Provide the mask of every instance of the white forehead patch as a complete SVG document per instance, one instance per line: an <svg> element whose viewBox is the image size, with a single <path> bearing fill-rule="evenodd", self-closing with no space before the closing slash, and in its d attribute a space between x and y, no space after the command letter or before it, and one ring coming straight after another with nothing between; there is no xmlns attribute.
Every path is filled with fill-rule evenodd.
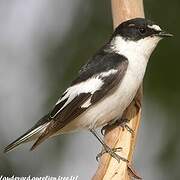
<svg viewBox="0 0 180 180"><path fill-rule="evenodd" d="M161 31L161 28L157 25L148 25L148 28L154 29L156 31Z"/></svg>

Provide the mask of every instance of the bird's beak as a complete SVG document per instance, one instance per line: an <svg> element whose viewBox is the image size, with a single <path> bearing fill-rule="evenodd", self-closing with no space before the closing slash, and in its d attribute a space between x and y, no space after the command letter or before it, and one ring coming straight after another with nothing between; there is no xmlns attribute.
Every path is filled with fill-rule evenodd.
<svg viewBox="0 0 180 180"><path fill-rule="evenodd" d="M167 37L173 37L173 34L168 33L164 31L161 31L156 35L162 38Z"/></svg>

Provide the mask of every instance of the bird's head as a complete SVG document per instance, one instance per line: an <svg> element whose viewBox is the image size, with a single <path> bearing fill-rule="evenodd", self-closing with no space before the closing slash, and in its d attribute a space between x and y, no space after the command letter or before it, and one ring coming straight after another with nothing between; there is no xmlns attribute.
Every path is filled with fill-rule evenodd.
<svg viewBox="0 0 180 180"><path fill-rule="evenodd" d="M121 51L127 50L128 51L134 50L135 51L145 53L145 55L150 56L150 55L156 46L159 41L163 38L168 37L172 37L172 34L167 33L160 28L160 26L153 22L149 20L142 18L134 18L136 19L131 19L120 24L115 30L112 36L111 40L111 44L114 49Z"/></svg>

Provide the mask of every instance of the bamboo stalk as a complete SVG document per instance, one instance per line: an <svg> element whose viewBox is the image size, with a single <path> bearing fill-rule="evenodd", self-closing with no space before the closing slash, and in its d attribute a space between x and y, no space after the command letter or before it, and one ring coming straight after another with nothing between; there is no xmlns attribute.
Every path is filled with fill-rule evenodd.
<svg viewBox="0 0 180 180"><path fill-rule="evenodd" d="M128 124L129 127L133 129L134 133L133 135L125 129L124 131L121 127L116 127L113 129L106 131L104 138L105 142L112 148L122 147L124 149L117 154L129 160L129 164L120 160L119 164L115 159L111 157L107 154L104 154L101 158L99 162L99 166L95 174L91 180L129 180L133 177L141 179L133 169L131 163L132 165L132 157L134 150L137 136L137 132L139 127L141 115L142 90L142 87L140 87L134 100L129 106L124 113L122 117L129 119L130 121ZM113 25L115 29L118 25L122 22L129 19L137 17L144 17L143 0L111 0L112 9Z"/></svg>

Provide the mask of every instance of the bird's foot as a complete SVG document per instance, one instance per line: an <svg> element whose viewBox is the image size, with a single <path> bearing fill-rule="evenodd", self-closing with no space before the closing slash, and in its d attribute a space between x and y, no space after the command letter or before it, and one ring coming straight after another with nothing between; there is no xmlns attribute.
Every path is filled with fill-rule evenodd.
<svg viewBox="0 0 180 180"><path fill-rule="evenodd" d="M128 119L122 119L120 123L119 121L119 124L122 128L124 132L125 129L132 134L133 137L134 135L134 130L127 125L128 122L129 124L130 120Z"/></svg>
<svg viewBox="0 0 180 180"><path fill-rule="evenodd" d="M113 125L112 123L108 123L108 124L102 127L101 130L101 134L104 136L107 129L110 130L108 129L112 129L116 126L113 122Z"/></svg>
<svg viewBox="0 0 180 180"><path fill-rule="evenodd" d="M108 129L113 129L114 127L121 126L124 132L125 129L133 135L134 135L134 133L133 129L128 126L127 123L131 122L130 121L130 120L126 118L125 119L119 118L121 119L117 119L114 123L110 123L104 126L101 130L101 134L104 135L105 135L105 130Z"/></svg>
<svg viewBox="0 0 180 180"><path fill-rule="evenodd" d="M103 154L108 153L111 157L115 158L119 163L120 161L121 160L128 163L129 161L126 159L118 155L116 152L118 152L122 151L122 148L121 147L115 148L110 148L109 146L105 145L104 144L104 149L98 154L97 154L96 158L97 162Z"/></svg>

